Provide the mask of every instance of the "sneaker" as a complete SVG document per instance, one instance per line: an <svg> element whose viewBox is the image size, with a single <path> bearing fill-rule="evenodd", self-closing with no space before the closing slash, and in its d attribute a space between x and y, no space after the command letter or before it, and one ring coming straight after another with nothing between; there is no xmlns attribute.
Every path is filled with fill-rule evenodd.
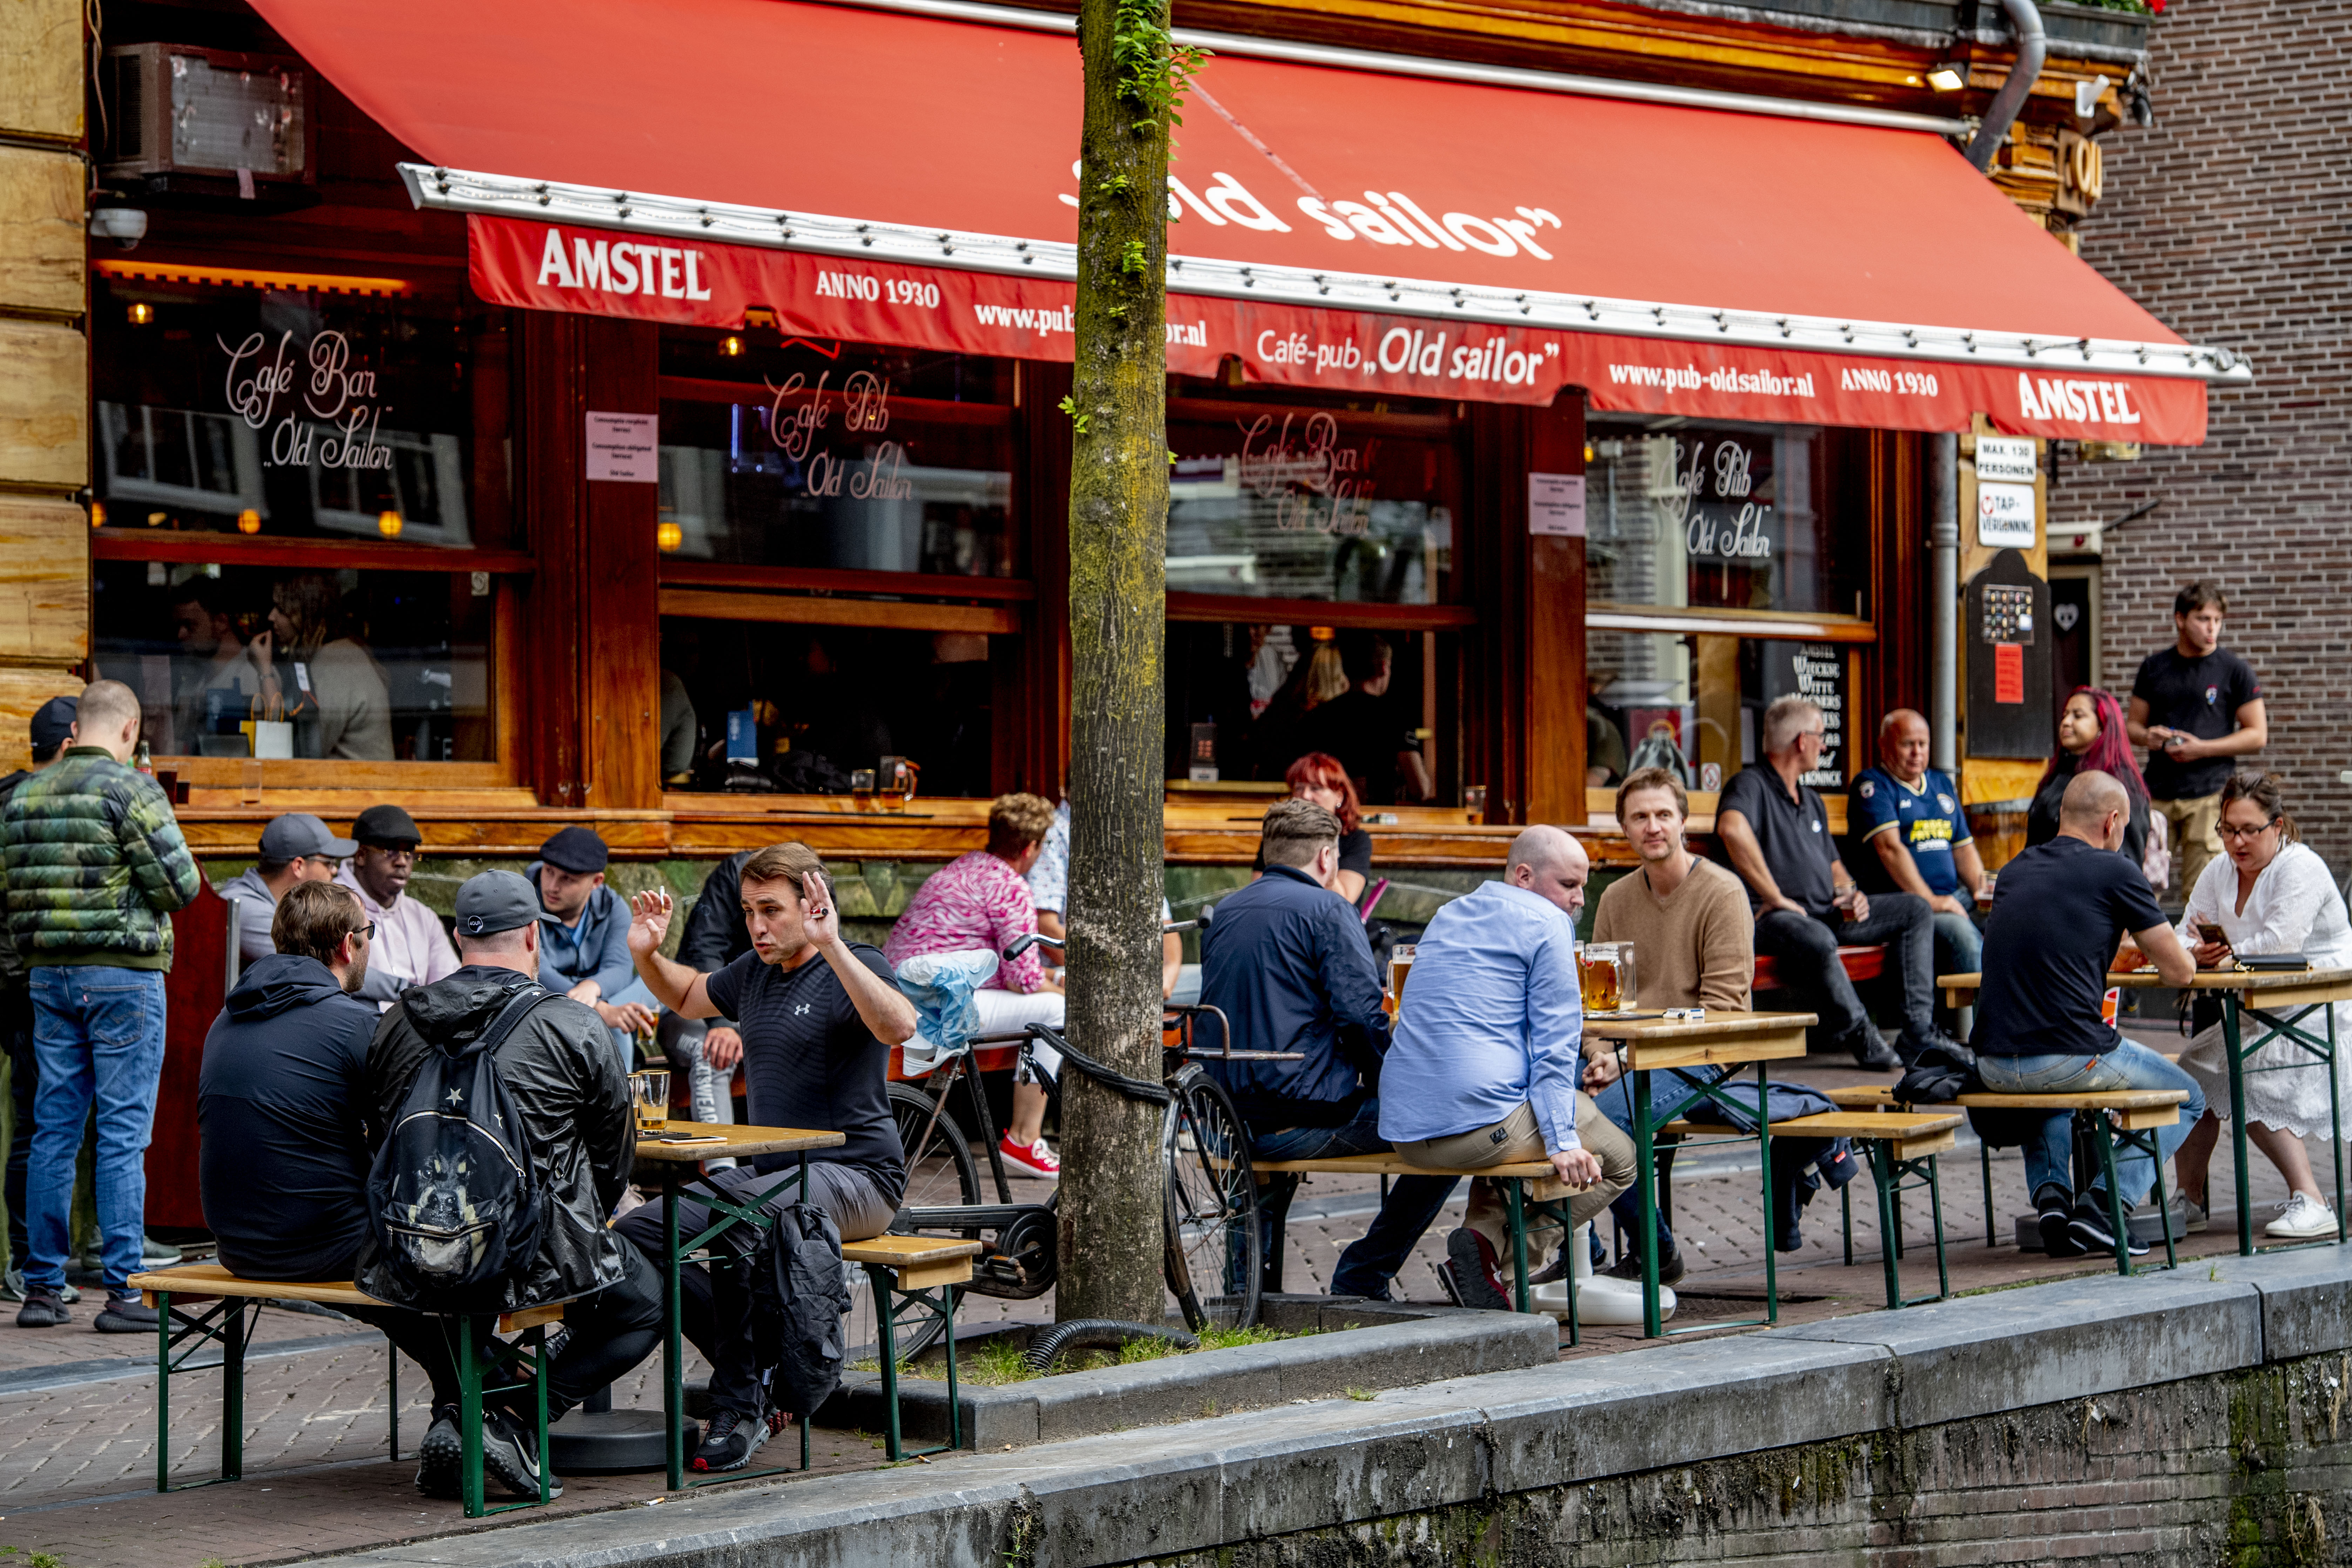
<svg viewBox="0 0 2352 1568"><path fill-rule="evenodd" d="M2107 1215L2104 1195L2095 1190L2074 1207L2068 1224L2068 1234L2078 1248L2084 1252L2114 1252L2116 1243ZM2126 1254L2134 1258L2148 1252L2148 1244L2126 1237Z"/></svg>
<svg viewBox="0 0 2352 1568"><path fill-rule="evenodd" d="M709 1420L703 1443L692 1454L689 1468L700 1473L723 1473L743 1468L773 1429L781 1428L784 1417L772 1414L762 1419L724 1407L714 1410Z"/></svg>
<svg viewBox="0 0 2352 1568"><path fill-rule="evenodd" d="M34 1329L59 1326L70 1320L71 1315L58 1292L45 1288L32 1287L27 1289L16 1318L17 1327Z"/></svg>
<svg viewBox="0 0 2352 1568"><path fill-rule="evenodd" d="M1629 1253L1603 1273L1603 1277L1640 1284L1643 1279L1643 1265L1639 1251ZM1661 1286L1677 1285L1685 1276L1687 1267L1678 1252L1678 1248L1668 1252L1659 1259L1658 1279Z"/></svg>
<svg viewBox="0 0 2352 1568"><path fill-rule="evenodd" d="M2337 1229L2337 1216L2326 1203L2299 1191L2292 1194L2280 1216L2265 1225L2264 1235L2274 1238L2305 1240L2334 1237Z"/></svg>
<svg viewBox="0 0 2352 1568"><path fill-rule="evenodd" d="M1000 1140L999 1153L1009 1173L1052 1180L1058 1180L1060 1166L1059 1159L1041 1136L1034 1143L1024 1147L1015 1143L1008 1132Z"/></svg>
<svg viewBox="0 0 2352 1568"><path fill-rule="evenodd" d="M1858 1067L1877 1070L1888 1070L1904 1067L1904 1060L1886 1043L1874 1027L1865 1027L1857 1033L1849 1046Z"/></svg>
<svg viewBox="0 0 2352 1568"><path fill-rule="evenodd" d="M159 1327L160 1318L158 1309L145 1304L138 1292L110 1293L93 1322L94 1331L102 1333L154 1333Z"/></svg>
<svg viewBox="0 0 2352 1568"><path fill-rule="evenodd" d="M1452 1305L1459 1307L1464 1305L1461 1290L1455 1278L1453 1262L1450 1258L1445 1261L1432 1266L1448 1300Z"/></svg>
<svg viewBox="0 0 2352 1568"><path fill-rule="evenodd" d="M0 1301L21 1302L25 1300L26 1286L21 1269L12 1268L0 1272Z"/></svg>
<svg viewBox="0 0 2352 1568"><path fill-rule="evenodd" d="M458 1426L458 1407L452 1405L439 1405L433 1409L428 1431L417 1451L418 1468L415 1478L416 1489L429 1497L454 1501L462 1499L463 1446Z"/></svg>
<svg viewBox="0 0 2352 1568"><path fill-rule="evenodd" d="M2080 1255L2083 1250L2069 1232L2074 1207L2071 1191L2053 1182L2043 1185L2036 1194L2039 1228L2045 1254L2052 1258L2065 1258ZM2105 1244L2112 1248L2112 1240Z"/></svg>
<svg viewBox="0 0 2352 1568"><path fill-rule="evenodd" d="M492 1407L484 1410L482 1432L482 1451L486 1474L498 1479L512 1495L536 1500L540 1494L541 1468L533 1428L503 1409ZM551 1499L562 1496L563 1488L550 1475L548 1494Z"/></svg>
<svg viewBox="0 0 2352 1568"><path fill-rule="evenodd" d="M184 1249L177 1245L163 1241L142 1232L142 1264L150 1268L177 1265L184 1260Z"/></svg>
<svg viewBox="0 0 2352 1568"><path fill-rule="evenodd" d="M1493 1250L1484 1237L1467 1226L1453 1229L1446 1241L1455 1289L1464 1306L1492 1310L1509 1311L1514 1310L1509 1293L1504 1288Z"/></svg>
<svg viewBox="0 0 2352 1568"><path fill-rule="evenodd" d="M2210 1229L2210 1215L2205 1206L2186 1198L2185 1194L2176 1192L2168 1207L2169 1215L2176 1217L2175 1227L2179 1235L2185 1236L2205 1233Z"/></svg>

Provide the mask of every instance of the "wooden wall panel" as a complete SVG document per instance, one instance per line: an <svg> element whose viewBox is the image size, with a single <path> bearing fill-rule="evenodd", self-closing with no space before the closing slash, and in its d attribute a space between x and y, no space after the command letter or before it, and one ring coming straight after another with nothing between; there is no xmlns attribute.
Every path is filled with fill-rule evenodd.
<svg viewBox="0 0 2352 1568"><path fill-rule="evenodd" d="M520 670L520 722L528 740L520 773L543 805L556 808L579 806L585 763L582 747L580 616L577 583L578 511L584 458L584 408L579 317L552 312L519 311L517 321L519 384L523 387L517 467L527 544L537 561L537 571L522 582L520 621L526 631L520 646L500 650Z"/></svg>
<svg viewBox="0 0 2352 1568"><path fill-rule="evenodd" d="M87 307L82 163L72 154L0 145L0 305L67 316L79 316Z"/></svg>
<svg viewBox="0 0 2352 1568"><path fill-rule="evenodd" d="M1528 565L1527 576L1527 817L1528 821L1579 825L1586 819L1585 645L1585 541L1580 537L1527 535L1526 481L1522 477L1513 488L1517 504L1513 529L1525 539ZM1526 471L1580 475L1584 469L1584 411L1581 399L1571 393L1549 408L1531 411Z"/></svg>
<svg viewBox="0 0 2352 1568"><path fill-rule="evenodd" d="M0 318L0 481L66 491L79 489L88 482L88 346L81 333L68 326Z"/></svg>
<svg viewBox="0 0 2352 1568"><path fill-rule="evenodd" d="M0 0L0 132L67 142L79 142L84 128L83 58L83 7L80 0Z"/></svg>
<svg viewBox="0 0 2352 1568"><path fill-rule="evenodd" d="M33 713L53 696L78 696L85 682L78 676L61 668L43 668L0 665L0 773L26 766L29 760L28 725Z"/></svg>
<svg viewBox="0 0 2352 1568"><path fill-rule="evenodd" d="M601 809L659 806L659 719L658 486L650 482L583 482L578 553L583 679L584 803ZM579 326L584 357L583 436L586 411L652 414L657 412L657 326L583 316Z"/></svg>
<svg viewBox="0 0 2352 1568"><path fill-rule="evenodd" d="M83 508L67 500L0 494L0 659L59 665L77 664L88 657L89 599L89 527Z"/></svg>

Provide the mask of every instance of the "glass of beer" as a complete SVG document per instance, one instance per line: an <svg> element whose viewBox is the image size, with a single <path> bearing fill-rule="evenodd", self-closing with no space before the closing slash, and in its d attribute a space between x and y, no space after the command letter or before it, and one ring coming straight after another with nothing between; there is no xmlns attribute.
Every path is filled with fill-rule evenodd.
<svg viewBox="0 0 2352 1568"><path fill-rule="evenodd" d="M856 809L865 810L872 805L877 781L876 769L862 768L850 771L850 791Z"/></svg>
<svg viewBox="0 0 2352 1568"><path fill-rule="evenodd" d="M1414 944L1397 944L1392 948L1389 969L1389 985L1386 998L1387 1009L1392 1018L1401 1009L1402 997L1415 954Z"/></svg>
<svg viewBox="0 0 2352 1568"><path fill-rule="evenodd" d="M1618 987L1617 1011L1632 1011L1637 1007L1636 994L1635 945L1631 942L1622 942L1615 944Z"/></svg>
<svg viewBox="0 0 2352 1568"><path fill-rule="evenodd" d="M1463 791L1464 809L1470 825L1481 825L1485 824L1487 798L1487 786L1481 784L1465 785Z"/></svg>
<svg viewBox="0 0 2352 1568"><path fill-rule="evenodd" d="M1580 980L1582 1004L1586 1014L1604 1014L1618 1011L1621 1005L1621 983L1618 963L1618 943L1589 942L1584 946L1580 961Z"/></svg>
<svg viewBox="0 0 2352 1568"><path fill-rule="evenodd" d="M630 1075L629 1080L639 1132L660 1132L666 1129L668 1114L670 1072L667 1069L646 1069Z"/></svg>

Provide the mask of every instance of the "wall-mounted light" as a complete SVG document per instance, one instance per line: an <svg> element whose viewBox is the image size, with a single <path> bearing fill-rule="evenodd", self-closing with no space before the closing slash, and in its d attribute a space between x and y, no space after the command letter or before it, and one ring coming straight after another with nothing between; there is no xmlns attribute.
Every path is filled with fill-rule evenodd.
<svg viewBox="0 0 2352 1568"><path fill-rule="evenodd" d="M402 517L396 510L387 510L380 513L377 521L379 534L387 539L396 539L400 534L404 525Z"/></svg>
<svg viewBox="0 0 2352 1568"><path fill-rule="evenodd" d="M745 347L743 339L740 335L730 334L719 340L718 346L719 353L724 357L739 357L743 354Z"/></svg>
<svg viewBox="0 0 2352 1568"><path fill-rule="evenodd" d="M1969 66L1966 61L1948 61L1937 65L1928 71L1927 80L1933 90L1939 92L1958 91L1966 87L1969 79Z"/></svg>
<svg viewBox="0 0 2352 1568"><path fill-rule="evenodd" d="M134 326L144 326L152 323L154 318L154 312L152 305L144 301L134 301L129 305L126 312L129 322Z"/></svg>
<svg viewBox="0 0 2352 1568"><path fill-rule="evenodd" d="M657 546L662 552L672 552L681 548L683 541L682 526L676 521L665 521L658 523L656 532Z"/></svg>
<svg viewBox="0 0 2352 1568"><path fill-rule="evenodd" d="M106 508L103 502L94 501L90 504L89 512L90 526L93 530L105 526L107 519Z"/></svg>
<svg viewBox="0 0 2352 1568"><path fill-rule="evenodd" d="M167 519L168 514L163 511L158 510L148 513L145 520L147 526L155 527L162 525Z"/></svg>
<svg viewBox="0 0 2352 1568"><path fill-rule="evenodd" d="M258 533L261 524L261 516L256 509L247 509L240 511L236 519L236 526L239 531L246 534Z"/></svg>

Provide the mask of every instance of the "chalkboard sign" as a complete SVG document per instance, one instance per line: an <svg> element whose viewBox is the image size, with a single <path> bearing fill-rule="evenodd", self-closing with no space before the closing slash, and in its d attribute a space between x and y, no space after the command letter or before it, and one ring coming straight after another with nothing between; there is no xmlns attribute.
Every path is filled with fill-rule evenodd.
<svg viewBox="0 0 2352 1568"><path fill-rule="evenodd" d="M1819 767L1801 775L1801 783L1815 789L1840 790L1845 788L1849 768L1846 752L1849 714L1848 662L1845 651L1832 644L1782 641L1759 641L1759 678L1756 688L1766 709L1780 697L1794 694L1806 698L1822 710L1826 725Z"/></svg>

